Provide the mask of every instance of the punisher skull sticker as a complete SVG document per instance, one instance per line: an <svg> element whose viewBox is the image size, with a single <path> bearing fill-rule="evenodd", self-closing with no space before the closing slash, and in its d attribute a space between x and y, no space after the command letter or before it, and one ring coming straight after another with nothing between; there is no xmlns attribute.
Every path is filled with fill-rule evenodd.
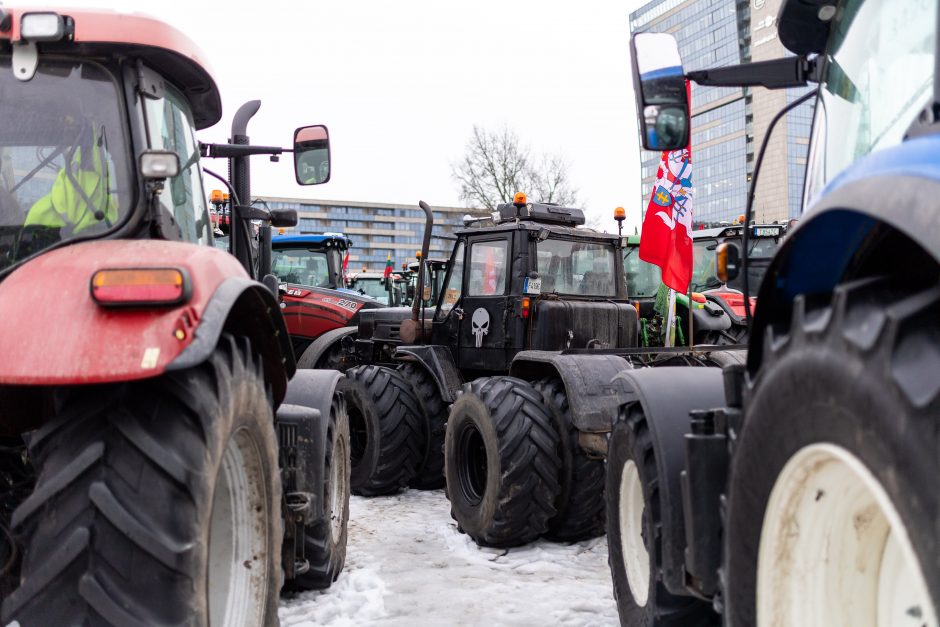
<svg viewBox="0 0 940 627"><path fill-rule="evenodd" d="M483 337L488 334L490 322L490 318L489 314L485 308L480 307L473 312L471 320L472 328L472 333L475 337L475 347L478 348L482 347Z"/></svg>

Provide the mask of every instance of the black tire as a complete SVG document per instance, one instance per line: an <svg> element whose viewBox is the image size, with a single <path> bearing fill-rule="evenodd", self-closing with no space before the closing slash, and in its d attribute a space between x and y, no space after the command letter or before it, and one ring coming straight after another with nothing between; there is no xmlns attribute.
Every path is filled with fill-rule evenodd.
<svg viewBox="0 0 940 627"><path fill-rule="evenodd" d="M803 297L796 298L789 328L769 330L763 345L763 360L752 390L731 470L725 541L727 624L738 626L756 624L757 565L766 508L779 473L798 450L819 443L838 446L852 454L883 487L907 531L936 612L940 610L940 496L935 484L940 472L940 429L936 428L940 407L940 388L937 377L940 366L940 289L934 287L924 291L900 289L896 280L861 280L837 286L831 303L811 309ZM816 492L817 502L841 497Z"/></svg>
<svg viewBox="0 0 940 627"><path fill-rule="evenodd" d="M621 625L632 627L666 627L719 625L719 620L709 604L691 597L672 595L665 587L660 576L662 560L662 528L659 483L655 452L646 418L638 402L626 406L620 419L615 423L609 440L606 476L606 511L609 563ZM646 601L639 604L630 588L624 553L625 540L621 523L621 485L628 462L632 462L638 475L643 494L642 537L649 559L649 579L646 585Z"/></svg>
<svg viewBox="0 0 940 627"><path fill-rule="evenodd" d="M406 487L415 475L427 451L427 438L424 417L418 401L409 383L397 370L382 366L369 365L350 369L338 384L346 400L350 426L351 490L355 495L374 496L394 493Z"/></svg>
<svg viewBox="0 0 940 627"><path fill-rule="evenodd" d="M445 440L445 469L451 512L461 529L482 546L507 547L522 545L536 539L547 531L549 520L555 515L561 467L558 438L551 415L544 406L541 395L528 382L508 377L487 377L466 384L450 411Z"/></svg>
<svg viewBox="0 0 940 627"><path fill-rule="evenodd" d="M720 368L730 365L746 365L747 354L747 350L716 350L708 354L707 358L709 362Z"/></svg>
<svg viewBox="0 0 940 627"><path fill-rule="evenodd" d="M12 523L25 548L19 588L3 602L3 623L16 620L23 625L92 624L96 625L223 624L219 611L220 590L228 591L227 599L247 599L254 612L244 619L253 624L276 625L281 573L281 488L272 410L260 363L253 356L249 343L224 334L214 354L202 365L139 382L61 389L54 394L55 417L30 438L30 455L39 475L34 493L16 509ZM215 570L209 554L231 543L231 514L212 516L224 510L244 514L242 530L254 530L258 554L221 553L230 568L245 568L258 595L233 594L226 584L228 577ZM241 473L248 493L242 506L233 496Z"/></svg>
<svg viewBox="0 0 940 627"><path fill-rule="evenodd" d="M343 351L342 338L332 343L322 354L316 354L314 349L319 350L315 341L310 343L298 359L296 368L301 369L326 369L344 372L350 367L350 361Z"/></svg>
<svg viewBox="0 0 940 627"><path fill-rule="evenodd" d="M440 390L434 378L422 367L416 364L406 363L401 367L400 372L410 383L422 409L425 418L428 437L428 445L426 454L415 476L409 483L409 487L422 490L442 489L445 485L444 470L444 443L447 419L447 405L442 398Z"/></svg>
<svg viewBox="0 0 940 627"><path fill-rule="evenodd" d="M340 394L335 394L332 402L327 433L328 444L324 464L324 483L322 491L324 503L323 517L305 528L304 545L305 557L309 564L309 570L288 581L284 588L291 591L322 590L328 588L339 576L345 564L348 530L350 486L350 442L349 423L345 400Z"/></svg>
<svg viewBox="0 0 940 627"><path fill-rule="evenodd" d="M561 380L553 377L540 380L533 385L542 396L545 404L552 412L559 437L563 463L560 479L560 490L556 503L557 513L549 522L549 527L545 534L546 538L557 541L570 542L601 536L605 532L604 459L590 459L578 442L578 431L574 425L568 403L565 387Z"/></svg>

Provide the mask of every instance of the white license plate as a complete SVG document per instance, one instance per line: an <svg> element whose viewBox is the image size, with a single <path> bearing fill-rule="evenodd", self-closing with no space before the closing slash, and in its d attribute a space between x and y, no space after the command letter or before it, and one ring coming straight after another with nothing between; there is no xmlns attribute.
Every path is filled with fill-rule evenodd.
<svg viewBox="0 0 940 627"><path fill-rule="evenodd" d="M524 288L524 292L527 294L540 294L541 290L541 279L526 278Z"/></svg>

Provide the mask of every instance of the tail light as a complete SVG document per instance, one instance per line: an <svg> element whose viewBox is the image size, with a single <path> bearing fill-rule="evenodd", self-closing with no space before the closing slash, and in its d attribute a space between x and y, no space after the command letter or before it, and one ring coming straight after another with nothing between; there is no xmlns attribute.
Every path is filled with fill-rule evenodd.
<svg viewBox="0 0 940 627"><path fill-rule="evenodd" d="M521 317L526 320L530 314L530 309L531 303L530 298L524 297L522 300L521 313Z"/></svg>
<svg viewBox="0 0 940 627"><path fill-rule="evenodd" d="M91 278L91 297L99 305L105 307L165 306L177 305L187 301L191 295L191 284L187 273L180 269L172 268L127 268L98 270Z"/></svg>

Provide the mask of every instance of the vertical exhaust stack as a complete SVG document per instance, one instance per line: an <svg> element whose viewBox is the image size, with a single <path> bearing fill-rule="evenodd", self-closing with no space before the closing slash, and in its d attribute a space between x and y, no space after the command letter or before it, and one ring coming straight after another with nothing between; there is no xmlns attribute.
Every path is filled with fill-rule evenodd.
<svg viewBox="0 0 940 627"><path fill-rule="evenodd" d="M425 201L421 200L418 205L424 212L426 216L426 221L422 247L418 268L418 275L415 298L412 307L412 315L410 319L402 322L399 332L401 340L406 344L411 344L424 341L426 336L423 317L419 314L422 306L426 264L428 258L430 242L433 226L433 213L430 207Z"/></svg>

